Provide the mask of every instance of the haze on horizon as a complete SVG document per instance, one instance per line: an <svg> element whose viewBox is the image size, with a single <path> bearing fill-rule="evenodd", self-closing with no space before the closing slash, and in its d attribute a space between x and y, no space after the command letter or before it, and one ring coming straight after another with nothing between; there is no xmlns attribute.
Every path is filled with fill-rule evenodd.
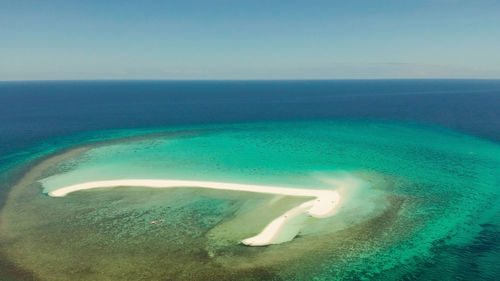
<svg viewBox="0 0 500 281"><path fill-rule="evenodd" d="M52 1L0 0L0 80L135 79L321 79L400 78L500 78L500 0L433 0L411 1L392 0L320 1L233 1L227 0L205 1L116 1Z"/></svg>

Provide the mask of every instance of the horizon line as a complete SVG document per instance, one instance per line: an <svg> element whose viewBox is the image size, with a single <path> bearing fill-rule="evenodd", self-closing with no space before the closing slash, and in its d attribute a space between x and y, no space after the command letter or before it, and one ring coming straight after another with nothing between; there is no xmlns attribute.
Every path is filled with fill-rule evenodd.
<svg viewBox="0 0 500 281"><path fill-rule="evenodd" d="M500 78L455 78L452 77L448 78L283 78L275 79L255 78L241 79L223 78L219 79L203 78L190 79L186 78L175 79L151 78L119 78L85 79L28 79L0 80L0 83L23 82L135 82L146 81L167 82L252 82L267 81L271 82L288 81L292 82L295 81L366 81L399 80L473 80L483 80L481 81L490 80L500 80Z"/></svg>

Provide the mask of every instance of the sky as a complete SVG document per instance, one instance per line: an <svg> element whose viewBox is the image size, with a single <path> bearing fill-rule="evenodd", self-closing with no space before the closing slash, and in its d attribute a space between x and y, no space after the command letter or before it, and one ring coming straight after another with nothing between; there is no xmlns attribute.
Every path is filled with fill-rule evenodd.
<svg viewBox="0 0 500 281"><path fill-rule="evenodd" d="M0 81L13 80L136 79L357 79L402 78L500 78L500 0L367 0L251 1L225 0L137 1L119 0L51 1L0 0Z"/></svg>

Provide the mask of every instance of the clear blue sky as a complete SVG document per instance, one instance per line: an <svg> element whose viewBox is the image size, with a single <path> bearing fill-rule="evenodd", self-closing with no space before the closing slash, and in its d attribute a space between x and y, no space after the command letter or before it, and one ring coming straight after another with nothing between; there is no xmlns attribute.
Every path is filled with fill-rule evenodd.
<svg viewBox="0 0 500 281"><path fill-rule="evenodd" d="M399 0L259 1L218 0L210 1L136 1L118 0L46 1L0 0L0 80L77 79L222 79L409 78L500 78L500 0Z"/></svg>

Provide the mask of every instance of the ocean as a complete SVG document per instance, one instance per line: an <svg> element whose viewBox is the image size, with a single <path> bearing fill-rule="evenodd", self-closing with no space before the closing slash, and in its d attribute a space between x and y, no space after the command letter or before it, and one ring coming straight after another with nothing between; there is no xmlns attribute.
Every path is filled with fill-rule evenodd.
<svg viewBox="0 0 500 281"><path fill-rule="evenodd" d="M210 279L287 280L495 280L500 273L497 265L500 260L500 114L500 80L320 80L316 81L90 81L0 82L0 201L2 209L0 224L0 276L7 280L90 280L104 276L106 280ZM101 180L131 177L193 179L308 188L326 188L330 179L347 175L362 179L367 186L347 193L344 205L338 215L328 219L306 221L298 237L290 242L261 248L238 245L238 240L262 228L262 223L298 202L287 198L263 213L262 209L278 199L267 196L201 191L145 191L139 188L129 188L123 193L112 190L76 193L58 201L45 195L50 190L91 179ZM164 218L166 228L152 228L149 221Z"/></svg>

